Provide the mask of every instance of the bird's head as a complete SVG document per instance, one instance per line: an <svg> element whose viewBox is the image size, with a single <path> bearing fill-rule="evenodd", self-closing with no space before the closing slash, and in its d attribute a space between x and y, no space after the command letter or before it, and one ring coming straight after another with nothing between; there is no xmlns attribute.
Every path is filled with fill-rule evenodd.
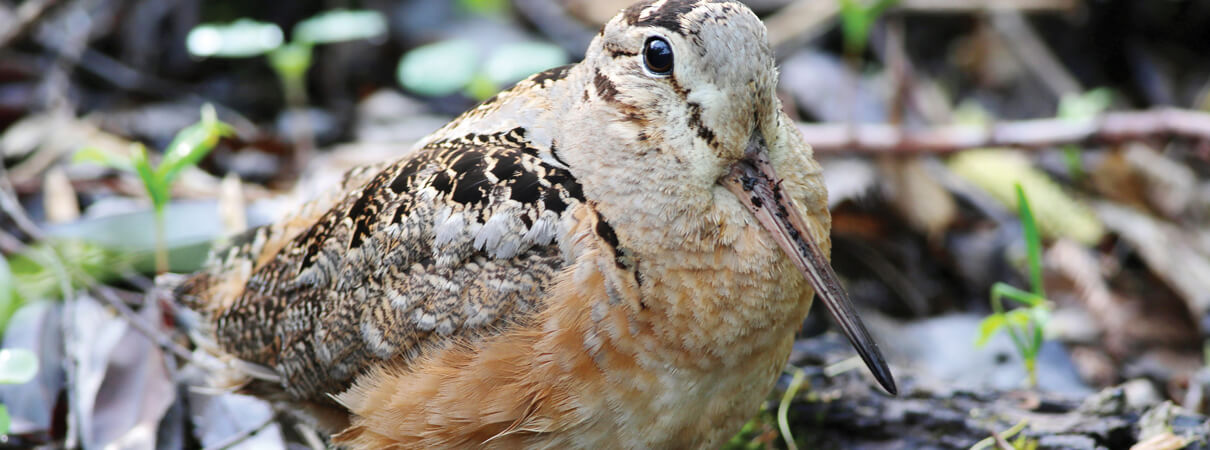
<svg viewBox="0 0 1210 450"><path fill-rule="evenodd" d="M573 104L560 119L563 128L561 148L576 148L565 155L572 172L582 183L587 197L597 202L603 215L614 225L622 245L656 248L658 244L639 242L653 237L669 242L701 242L729 218L764 228L812 286L883 386L895 393L893 378L873 340L856 315L818 240L826 244L827 226L804 212L803 202L823 210L817 213L826 217L826 195L808 147L782 109L776 95L777 70L764 25L745 5L734 1L688 0L647 0L628 7L607 23L592 43L577 70L581 83Z"/></svg>

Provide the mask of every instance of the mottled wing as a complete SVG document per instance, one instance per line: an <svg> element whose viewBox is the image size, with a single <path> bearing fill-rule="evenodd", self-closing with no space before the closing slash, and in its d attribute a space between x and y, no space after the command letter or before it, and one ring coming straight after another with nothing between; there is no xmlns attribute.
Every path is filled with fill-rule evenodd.
<svg viewBox="0 0 1210 450"><path fill-rule="evenodd" d="M584 199L579 186L567 171L542 161L520 127L505 132L470 135L435 141L398 162L351 172L340 198L321 200L322 214L302 212L299 217L252 231L215 262L211 270L199 273L176 289L180 299L210 319L215 341L224 353L271 368L282 379L281 389L293 399L326 402L325 394L342 392L360 373L385 360L406 362L432 348L494 332L533 314L556 273L566 264L555 238L572 225L569 211Z"/></svg>

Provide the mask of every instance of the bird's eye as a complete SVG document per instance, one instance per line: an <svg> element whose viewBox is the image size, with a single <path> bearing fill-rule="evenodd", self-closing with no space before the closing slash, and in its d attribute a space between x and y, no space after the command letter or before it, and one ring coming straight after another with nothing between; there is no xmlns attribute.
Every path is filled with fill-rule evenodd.
<svg viewBox="0 0 1210 450"><path fill-rule="evenodd" d="M647 69L653 73L659 75L667 75L673 70L673 52L670 44L664 39L660 37L652 37L647 40L644 47L644 63Z"/></svg>

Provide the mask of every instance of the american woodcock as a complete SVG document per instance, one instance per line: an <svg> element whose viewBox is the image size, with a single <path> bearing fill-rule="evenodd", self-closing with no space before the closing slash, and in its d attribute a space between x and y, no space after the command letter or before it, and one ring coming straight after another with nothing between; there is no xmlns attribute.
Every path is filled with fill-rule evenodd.
<svg viewBox="0 0 1210 450"><path fill-rule="evenodd" d="M247 232L202 271L175 287L181 301L200 314L213 351L234 362L228 379L247 392L306 408L343 445L359 448L481 446L497 447L652 448L717 447L757 411L786 362L796 333L816 291L883 387L895 393L893 378L874 342L854 312L828 263L830 219L820 168L775 95L777 71L763 23L741 3L725 1L667 0L641 2L619 13L594 38L583 62L537 74L469 111L424 140L400 160L350 171L337 192L311 202L291 218Z"/></svg>

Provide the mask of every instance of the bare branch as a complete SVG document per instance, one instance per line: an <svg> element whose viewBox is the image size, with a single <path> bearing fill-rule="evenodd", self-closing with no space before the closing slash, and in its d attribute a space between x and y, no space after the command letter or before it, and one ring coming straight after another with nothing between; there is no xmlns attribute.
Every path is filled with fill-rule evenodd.
<svg viewBox="0 0 1210 450"><path fill-rule="evenodd" d="M958 13L965 13L989 10L1007 10L1027 12L1046 12L1071 10L1078 4L1078 0L903 0L897 6L898 8L915 12Z"/></svg>
<svg viewBox="0 0 1210 450"><path fill-rule="evenodd" d="M982 147L1042 148L1065 144L1094 143L1110 143L1166 137L1181 137L1210 142L1210 113L1174 108L1162 108L1142 111L1107 113L1089 120L1056 119L1058 118L999 122L986 125L951 125L915 130L909 130L886 124L844 124L838 123L812 124L801 123L797 126L806 140L819 153L904 154L941 154Z"/></svg>

